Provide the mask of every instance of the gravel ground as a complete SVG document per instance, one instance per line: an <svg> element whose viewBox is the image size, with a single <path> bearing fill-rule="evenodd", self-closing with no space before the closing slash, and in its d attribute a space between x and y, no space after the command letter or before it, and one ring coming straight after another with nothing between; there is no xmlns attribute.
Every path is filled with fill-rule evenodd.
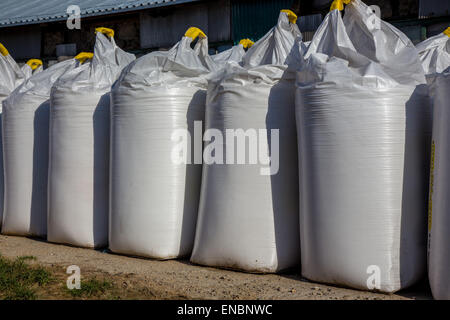
<svg viewBox="0 0 450 320"><path fill-rule="evenodd" d="M102 251L78 248L48 243L41 240L0 235L0 254L6 257L13 258L20 256L33 256L37 258L36 263L53 268L60 268L64 270L70 265L78 265L81 270L81 276L101 274L119 283L124 290L131 288L135 291L142 292L139 298L148 299L293 299L366 300L431 299L429 291L425 284L397 294L389 295L353 290L309 282L297 274L293 273L277 275L269 274L263 275L251 274L192 265L187 261L179 260L161 261L136 258L112 254Z"/></svg>

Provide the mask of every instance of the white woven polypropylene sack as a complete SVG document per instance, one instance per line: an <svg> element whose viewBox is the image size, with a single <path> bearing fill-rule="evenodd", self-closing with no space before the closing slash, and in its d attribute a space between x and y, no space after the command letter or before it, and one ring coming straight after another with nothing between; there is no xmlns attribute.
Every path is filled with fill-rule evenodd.
<svg viewBox="0 0 450 320"><path fill-rule="evenodd" d="M57 64L42 72L34 75L13 92L3 103L3 140L5 179L5 194L3 234L46 237L47 223L47 201L49 122L50 90L56 80L65 73L77 67L78 61L72 59Z"/></svg>
<svg viewBox="0 0 450 320"><path fill-rule="evenodd" d="M50 132L48 198L48 241L87 247L101 247L108 244L108 214L109 164L110 106L110 94L111 86L118 77L122 69L134 59L134 55L126 53L116 46L113 37L108 38L98 31L91 64L84 64L60 77L52 89L50 103Z"/></svg>
<svg viewBox="0 0 450 320"><path fill-rule="evenodd" d="M329 13L316 33L305 56L306 60L297 75L296 113L299 145L300 181L300 225L302 264L302 275L311 280L365 289L393 292L413 284L424 275L426 264L426 217L430 124L430 108L425 85L425 76L416 49L406 36L374 15L371 9L358 0L354 0L346 7L344 20L336 9Z"/></svg>
<svg viewBox="0 0 450 320"><path fill-rule="evenodd" d="M450 66L450 26L445 33L441 33L426 40L420 43L416 46L426 74L441 73Z"/></svg>
<svg viewBox="0 0 450 320"><path fill-rule="evenodd" d="M247 51L242 64L230 63L219 73L210 79L208 90L206 112L206 128L211 134L215 131L223 136L223 141L211 137L205 147L205 153L212 156L208 162L204 163L200 204L194 249L191 258L193 263L254 272L276 272L300 264L298 209L298 173L294 105L294 74L288 71L286 63L297 37L301 37L298 27L289 21L288 15L282 11L277 25ZM255 132L251 146L242 138L226 137L229 129L233 133ZM271 156L270 164L260 158L250 163L249 154L256 146L260 155ZM237 155L237 144L244 142L244 154ZM238 163L237 157L246 157L245 163ZM211 161L215 156L218 161Z"/></svg>
<svg viewBox="0 0 450 320"><path fill-rule="evenodd" d="M18 66L5 47L0 43L0 229L2 228L4 201L4 177L3 162L2 131L1 127L2 125L2 104L3 100L7 98L12 91L22 83L25 79L25 77L19 66Z"/></svg>
<svg viewBox="0 0 450 320"><path fill-rule="evenodd" d="M436 76L431 84L433 103L433 125L431 161L430 188L429 213L429 257L428 261L429 279L433 296L436 299L450 299L450 279L448 275L448 270L450 270L450 203L448 195L450 191L450 169L449 165L450 153L450 129L448 125L450 118L450 110L449 106L450 96L450 68L449 68L441 74Z"/></svg>
<svg viewBox="0 0 450 320"><path fill-rule="evenodd" d="M192 38L186 36L168 52L155 52L139 58L124 71L119 82L114 86L112 94L111 181L111 198L109 247L113 252L162 259L169 259L188 255L192 252L200 191L201 173L201 164L173 161L173 152L180 143L175 135L177 131L188 132L194 139L194 121L200 121L199 134L201 138L204 115L207 83L205 77L215 65L208 55L207 37L199 39L194 49L191 48ZM201 154L202 141L198 145Z"/></svg>

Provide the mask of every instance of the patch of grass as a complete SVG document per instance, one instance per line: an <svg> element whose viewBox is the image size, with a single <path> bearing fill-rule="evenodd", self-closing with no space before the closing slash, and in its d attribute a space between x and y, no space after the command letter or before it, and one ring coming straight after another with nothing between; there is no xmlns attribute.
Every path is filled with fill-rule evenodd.
<svg viewBox="0 0 450 320"><path fill-rule="evenodd" d="M106 293L108 290L113 289L113 285L111 282L104 280L98 280L95 278L84 281L81 281L81 289L73 289L71 290L67 288L66 289L70 294L71 296L79 298L86 297L98 296Z"/></svg>
<svg viewBox="0 0 450 320"><path fill-rule="evenodd" d="M77 289L69 290L66 285L67 274L59 267L50 268L41 266L36 263L29 263L38 259L32 256L23 256L12 259L4 257L0 255L0 299L11 300L57 299L121 299L124 292L120 292L113 282L101 276L100 277L89 275L82 279L81 284L81 289Z"/></svg>
<svg viewBox="0 0 450 320"><path fill-rule="evenodd" d="M26 261L28 260L33 261L37 260L37 258L33 256L21 256L17 258L17 260L22 261Z"/></svg>
<svg viewBox="0 0 450 320"><path fill-rule="evenodd" d="M26 262L37 258L30 256L19 257L14 260L9 260L1 256L0 257L0 298L8 300L27 300L36 299L36 287L41 287L50 282L52 278L50 272L39 266L31 266Z"/></svg>

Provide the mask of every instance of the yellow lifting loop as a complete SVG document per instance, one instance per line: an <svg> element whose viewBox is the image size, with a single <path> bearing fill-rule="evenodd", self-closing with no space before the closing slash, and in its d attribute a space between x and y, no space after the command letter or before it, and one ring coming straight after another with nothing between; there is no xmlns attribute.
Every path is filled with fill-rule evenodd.
<svg viewBox="0 0 450 320"><path fill-rule="evenodd" d="M90 52L82 52L73 58L79 61L82 65L86 60L91 59L92 59L94 55Z"/></svg>
<svg viewBox="0 0 450 320"><path fill-rule="evenodd" d="M254 42L252 40L248 39L243 39L241 40L240 40L239 44L240 44L245 48L243 49L247 49L253 46Z"/></svg>
<svg viewBox="0 0 450 320"><path fill-rule="evenodd" d="M95 29L95 33L98 33L99 32L106 35L107 36L111 37L112 39L114 36L114 30L109 28L101 27L99 27Z"/></svg>
<svg viewBox="0 0 450 320"><path fill-rule="evenodd" d="M9 53L7 49L0 43L0 53L4 56L10 55L9 54Z"/></svg>
<svg viewBox="0 0 450 320"><path fill-rule="evenodd" d="M43 65L43 62L41 60L37 59L31 59L29 60L28 60L26 64L33 70L34 70Z"/></svg>
<svg viewBox="0 0 450 320"><path fill-rule="evenodd" d="M336 9L340 11L342 11L344 8L344 4L348 4L352 1L350 0L334 0L331 5L330 10L331 11L335 10Z"/></svg>
<svg viewBox="0 0 450 320"><path fill-rule="evenodd" d="M297 15L292 11L287 9L284 9L280 11L286 13L290 22L290 23L295 24L296 24L297 19Z"/></svg>
<svg viewBox="0 0 450 320"><path fill-rule="evenodd" d="M207 37L205 33L203 31L196 27L191 27L186 31L185 36L185 37L189 37L193 40L194 40L198 37L201 38L205 38Z"/></svg>
<svg viewBox="0 0 450 320"><path fill-rule="evenodd" d="M443 33L449 37L450 37L450 27L448 27Z"/></svg>

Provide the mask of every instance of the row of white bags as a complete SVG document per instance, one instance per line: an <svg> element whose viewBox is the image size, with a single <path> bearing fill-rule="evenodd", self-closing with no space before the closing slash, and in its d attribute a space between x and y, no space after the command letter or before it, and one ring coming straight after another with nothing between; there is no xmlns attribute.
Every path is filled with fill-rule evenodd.
<svg viewBox="0 0 450 320"><path fill-rule="evenodd" d="M276 180L281 190L271 191L271 176L259 178L257 165L249 174L239 166L205 167L202 180L201 164L173 163L172 154L177 142L172 139L172 133L185 128L192 138L196 135L194 122L205 120L205 103L207 104L205 127L226 128L216 123L211 123L211 119L238 119L247 113L241 120L242 128L265 126L269 94L286 69L282 65L299 31L295 24L290 23L287 13L282 13L279 25L250 49L244 57L243 65L254 66L254 75L228 58L229 64L221 73L226 74L238 67L244 73L238 80L248 81L248 86L242 87L240 82L224 89L228 97L245 97L246 100L237 102L243 107L227 115L228 106L215 110L217 106L206 103L207 75L221 67L213 64L207 53L207 39L202 36L193 50L190 46L192 38L187 36L167 53L157 52L138 59L126 69L112 91L111 184L110 249L115 252L164 259L185 256L191 254L197 224L197 246L194 250L193 261L222 266L234 266L224 264L223 257L241 269L263 271L275 271L294 265L299 262L298 237L297 166L294 112L286 108L274 109L268 125L276 127L287 125L282 131L283 144L279 147L288 158L280 160L288 166ZM272 107L283 98L289 101L288 106L293 106L293 78L277 88L278 92ZM238 189L235 179L248 184L246 189ZM200 185L213 194L207 194L203 191L199 209ZM279 64L268 70L258 65ZM228 181L228 191L223 191L224 179ZM238 218L243 214L249 215L243 222ZM219 172L232 167L238 171ZM242 242L243 234L248 234L248 241ZM196 154L194 142L190 156ZM273 206L278 210L275 220ZM239 123L230 123L230 127L235 127ZM217 251L211 259L210 251ZM265 80L267 74L274 78ZM277 44L285 44L286 50ZM200 216L197 223L197 212Z"/></svg>
<svg viewBox="0 0 450 320"><path fill-rule="evenodd" d="M48 228L48 237L50 241L89 247L107 246L109 195L109 127L110 117L109 94L112 84L117 78L124 67L134 60L134 56L125 53L114 44L113 30L99 27L95 47L95 54L82 53L73 59L59 63L39 74L35 70L35 75L13 92L5 102L5 118L6 200L3 233L9 234L46 237ZM208 50L206 36L202 33L204 38L191 54L204 57L212 67L230 61L240 61L245 52L243 48L251 45L251 40L211 58L205 54ZM202 31L193 28L193 33ZM182 54L178 59L184 59Z"/></svg>
<svg viewBox="0 0 450 320"><path fill-rule="evenodd" d="M50 142L48 210L48 241L96 248L107 244L109 211L109 247L114 252L164 259L189 255L193 249L191 260L196 263L259 272L274 272L296 266L300 261L300 243L303 276L313 280L367 289L368 269L379 268L380 280L375 289L392 292L412 284L424 274L426 259L426 212L428 148L430 110L426 94L421 91L426 82L417 51L401 32L373 16L362 2L355 0L346 7L344 20L336 9L328 14L306 51L292 13L282 11L278 24L245 54L240 45L219 56L208 56L207 36L194 28L170 51L152 53L132 62L133 58L116 47L110 32L103 30L110 39L98 32L94 57L91 63L66 62L68 69L49 73L42 79L43 93L33 81L23 88L33 100L28 105L18 92L11 109L32 106L30 114L11 111L6 118L8 123L7 170L7 196L3 232L45 236L46 179L45 164L45 130L31 133L30 121L47 126L38 115L50 103ZM172 161L174 146L173 132L185 128L193 138L196 133L194 121L204 121L205 129L216 129L223 133L228 129L279 129L279 168L274 175L260 175L261 164L244 165L202 164L187 164L177 164ZM111 142L109 134L109 92L121 69L128 64L112 90L111 119ZM268 135L260 143L269 148L273 137ZM190 154L193 159L199 145L191 144ZM227 155L227 143L216 143ZM198 36L199 40L193 50L190 43ZM374 21L380 26L375 28L367 22Z"/></svg>
<svg viewBox="0 0 450 320"><path fill-rule="evenodd" d="M258 175L259 166L204 164L201 196L195 243L191 261L208 265L262 272L276 271L294 266L299 262L297 254L302 251L302 274L312 280L360 288L392 292L413 284L425 274L426 258L426 210L431 109L426 90L425 76L417 50L408 38L395 28L377 18L367 6L356 0L347 5L344 20L336 9L328 15L312 40L306 53L301 41L285 41L296 37L289 31L287 17L280 16L280 24L248 51L241 65L228 64L224 70L210 78L206 111L206 129L275 128L280 129L280 171L270 178ZM300 201L291 193L297 189L295 166L297 162L290 151L297 149L293 140L294 88L288 66L298 68L296 107L300 172ZM300 251L296 245L297 226L295 208L300 203ZM373 286L368 281L374 269L378 274Z"/></svg>
<svg viewBox="0 0 450 320"><path fill-rule="evenodd" d="M369 29L365 22L370 19L368 8L357 0L348 6L344 20L336 10L330 13L305 54L308 59L299 75L297 108L301 162L301 212L303 274L311 279L367 289L367 272L373 265L382 272L378 290L391 292L414 283L425 273L426 227L427 163L430 110L426 93L421 91L426 82L417 51L409 40L395 28L379 20L380 30ZM248 51L241 64L231 63L210 77L206 107L205 129L217 129L223 133L228 129L280 129L280 170L273 176L259 175L260 165L240 165L204 164L194 248L191 259L195 263L260 272L274 272L294 266L299 262L298 229L297 165L294 114L294 85L292 72L286 66L300 64L305 49L288 14L282 12L278 25ZM156 54L139 60L124 72L122 79L113 90L112 157L112 192L110 246L112 251L156 258L171 258L188 254L192 245L199 181L198 165L174 165L169 158L175 142L168 139L171 131L187 127L194 134L193 121L202 119L202 112L197 113L198 99L192 99L197 93L202 101L205 84L198 71L184 74L173 67L181 64ZM311 117L302 107L309 105L316 109ZM178 94L192 87L185 102ZM355 95L365 103L362 107L353 102ZM204 58L197 68L202 71L208 60ZM219 144L226 155L226 143ZM182 74L184 86L177 84ZM334 142L343 148L332 148ZM312 121L301 123L308 116ZM172 120L165 123L168 113ZM336 138L329 142L327 136Z"/></svg>
<svg viewBox="0 0 450 320"><path fill-rule="evenodd" d="M174 163L172 159L173 151L178 142L173 139L173 133L180 129L194 137L195 120L200 122L200 136L205 115L207 75L217 70L227 62L240 62L244 53L244 48L252 44L247 40L227 51L212 57L208 55L208 41L206 35L197 28L190 28L182 40L167 52L154 52L138 59L126 68L112 90L111 129L111 195L109 246L111 250L115 252L161 259L175 258L190 255L193 246L199 201L202 170L202 164ZM191 48L191 43L198 38L195 48ZM193 144L191 149L189 153L194 154L195 148ZM200 140L200 153L202 148Z"/></svg>
<svg viewBox="0 0 450 320"><path fill-rule="evenodd" d="M48 230L48 240L58 242L84 246L106 245L107 241L109 160L109 92L112 84L117 78L123 67L134 61L134 56L126 53L115 45L112 30L104 28L98 28L94 55L84 53L73 59L59 63L44 71L34 75L8 97L3 104L5 108L4 128L5 158L5 206L2 232L8 234L46 236Z"/></svg>

